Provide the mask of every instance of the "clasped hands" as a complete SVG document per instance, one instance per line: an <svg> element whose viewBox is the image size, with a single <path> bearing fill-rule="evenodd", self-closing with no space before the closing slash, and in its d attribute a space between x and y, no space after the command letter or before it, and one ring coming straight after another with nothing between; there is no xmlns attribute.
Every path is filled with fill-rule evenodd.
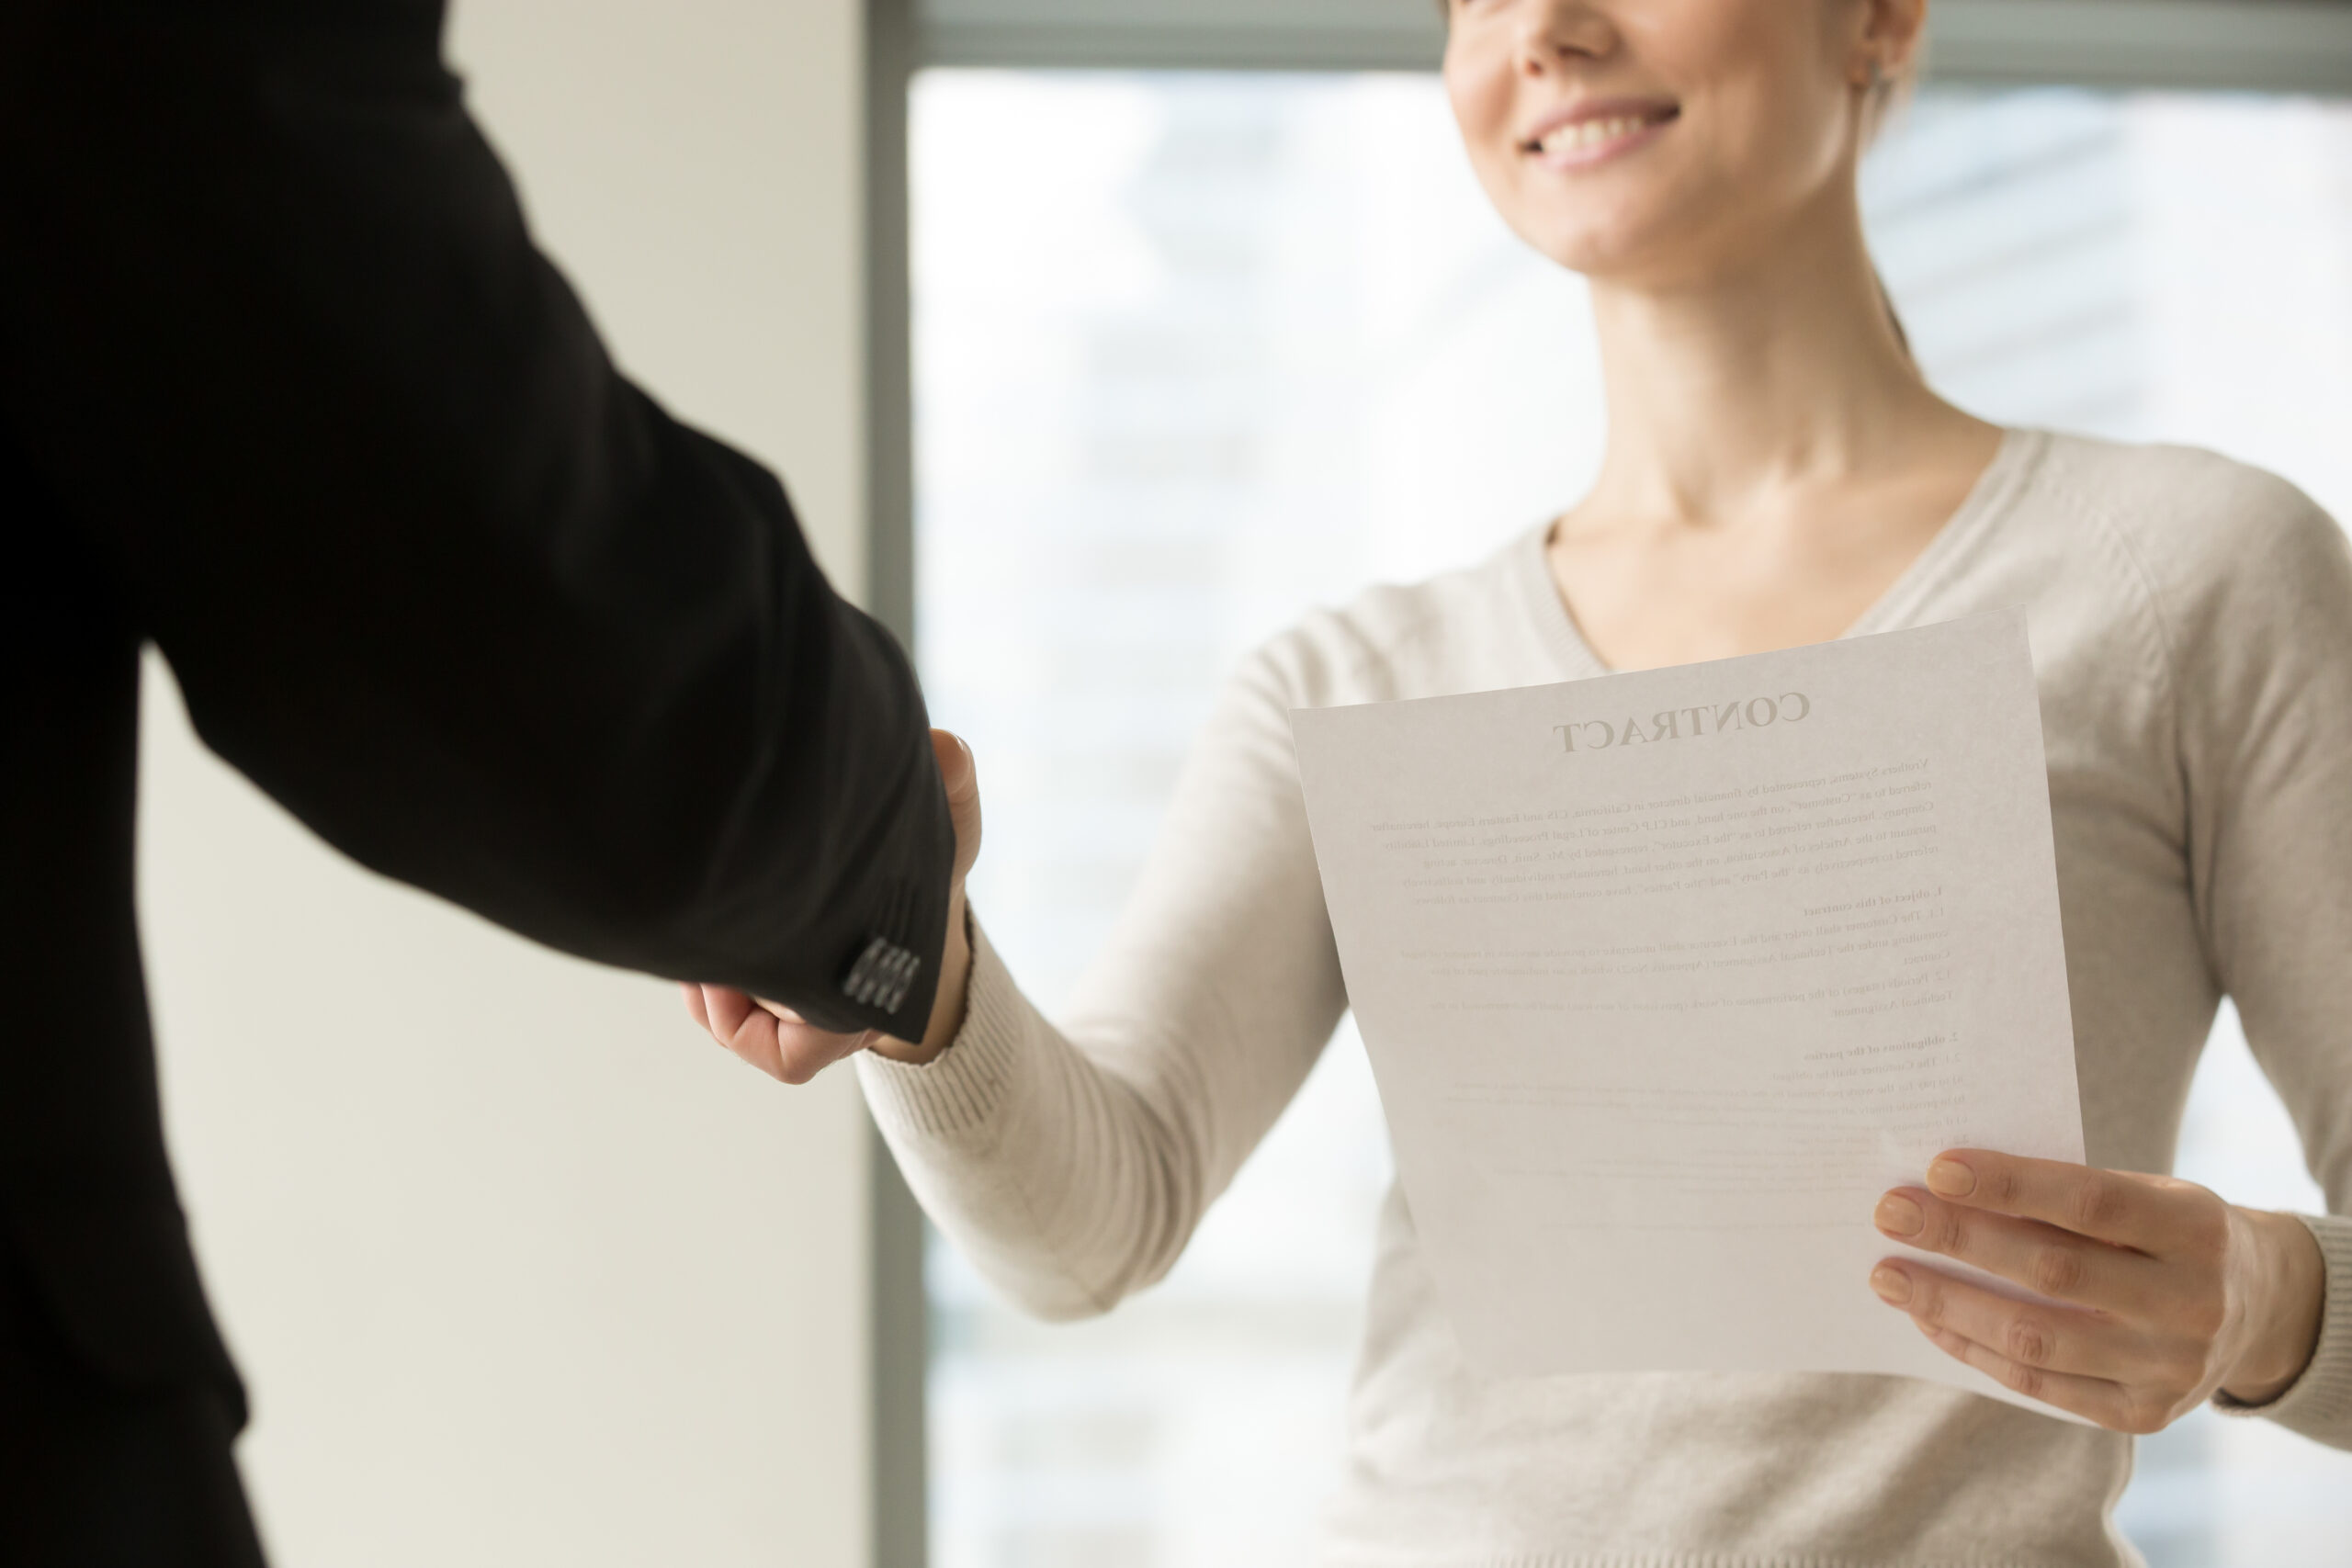
<svg viewBox="0 0 2352 1568"><path fill-rule="evenodd" d="M2024 1303L1914 1258L1890 1258L1874 1267L1869 1283L1941 1349L2015 1390L2120 1432L2157 1432L2218 1392L2251 1405L2274 1400L2301 1374L2316 1345L2325 1290L2324 1261L2310 1231L2291 1215L2241 1209L2190 1181L1961 1148L1936 1157L1923 1185L1887 1191L1872 1216L1881 1233L1925 1251L1964 1261L2046 1299Z"/></svg>
<svg viewBox="0 0 2352 1568"><path fill-rule="evenodd" d="M952 869L945 945L931 1019L921 1042L901 1041L876 1030L845 1032L819 1029L791 1009L726 986L685 984L681 987L689 1015L739 1058L787 1084L806 1084L826 1067L862 1050L903 1062L925 1063L946 1049L963 1025L970 956L966 918L966 882L980 849L981 818L975 761L967 746L951 732L933 728L931 738L956 834L956 849Z"/></svg>

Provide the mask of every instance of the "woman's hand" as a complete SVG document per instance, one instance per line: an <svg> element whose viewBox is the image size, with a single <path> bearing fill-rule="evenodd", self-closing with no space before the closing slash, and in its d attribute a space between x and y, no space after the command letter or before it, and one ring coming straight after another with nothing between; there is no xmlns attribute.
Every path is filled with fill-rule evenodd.
<svg viewBox="0 0 2352 1568"><path fill-rule="evenodd" d="M684 985L687 1011L722 1044L747 1062L786 1083L804 1084L831 1064L866 1049L899 1061L922 1063L933 1059L952 1043L963 1023L970 961L966 919L966 881L980 850L981 818L975 764L969 749L952 733L935 728L930 733L955 827L956 849L952 869L945 947L932 1015L922 1043L902 1042L876 1030L847 1033L826 1031L809 1024L791 1009L752 997L731 987Z"/></svg>
<svg viewBox="0 0 2352 1568"><path fill-rule="evenodd" d="M1928 1168L1926 1189L1898 1188L1883 1197L1873 1216L1882 1234L1972 1264L2052 1300L2028 1304L1910 1258L1889 1258L1874 1268L1870 1283L1884 1301L1905 1311L1939 1348L2018 1391L2122 1432L2154 1433L2220 1391L2250 1404L2279 1395L2307 1366L2318 1336L2325 1282L2324 1260L2308 1229L2290 1216L2237 1208L2188 1181L1965 1149L1943 1153Z"/></svg>

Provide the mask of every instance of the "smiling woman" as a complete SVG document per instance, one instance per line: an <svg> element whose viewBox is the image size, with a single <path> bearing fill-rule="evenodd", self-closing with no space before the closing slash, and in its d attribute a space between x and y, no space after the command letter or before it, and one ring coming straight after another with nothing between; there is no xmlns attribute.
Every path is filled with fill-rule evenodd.
<svg viewBox="0 0 2352 1568"><path fill-rule="evenodd" d="M1445 97L1430 80L938 74L922 79L914 118L923 655L936 712L974 738L989 801L991 846L975 875L975 909L1010 969L1080 1043L1147 1009L1084 977L1091 953L1119 962L1139 935L1114 917L1155 834L1193 852L1206 840L1162 814L1174 760L1207 719L1221 672L1308 607L1516 545L1600 468L1600 368L1581 285L1512 243L1448 148ZM1373 1504L1399 1529L1422 1370L1391 1315L1410 1233L1365 1225L1386 1184L1377 1101L1345 1030L1162 1283L1093 1323L1044 1329L999 1304L1003 1256L944 1206L966 1248L933 1257L940 1563L1293 1563L1310 1557L1319 1500L1338 1491L1327 1532ZM2352 344L2332 283L2278 238L2341 245L2329 171L2341 166L2342 113L2305 104L1939 93L1896 127L1865 181L1871 235L1917 328L1928 375L2010 424L2059 421L2113 435L2226 438L2342 503L2352 485L2314 416L2352 417L2335 356ZM2122 1520L2155 1564L2322 1562L2346 1522L2336 1498L2346 1461L2276 1425L2202 1415L2147 1443ZM2260 1089L2192 1108L2186 1168L2237 1201L2315 1211L2326 1203L2292 1166L2293 1133ZM2131 1070L2086 1069L2086 1094L2182 1089L2202 1032L2193 1011L2159 1052L2120 1032L2078 978L2086 1043ZM1545 1427L1529 1438L1547 1491L1600 1467L1601 1482L1560 1505L1623 1526L1630 1498L1704 1498L1667 1472L1626 1472ZM1815 1484L1828 1436L1814 1424L1784 1444L1783 1509L1741 1521L1742 1539L1839 1528ZM1541 570L1484 615L1501 637L1530 615L1561 674L1581 671ZM1538 1416L1447 1390L1457 1435L1531 1429ZM1957 1461L1934 1492L1940 1520L2007 1513ZM2213 1163L2213 1128L2260 1124L2278 1172ZM2179 966L2115 962L2088 948L2136 1008ZM2291 175L2255 189L2213 176L2257 149ZM1974 555L2000 510L1979 507L1930 575ZM2102 1160L2161 1168L2171 1150L2141 1130ZM1957 1456L2050 1426L2023 1417L1956 1438ZM1754 1405L1691 1418L1690 1443L1764 1418ZM1531 1524L1478 1511L1449 1522L1471 1544ZM2215 523L2214 539L2250 552L2251 512ZM1086 1213L1096 1185L1082 1176L1043 1190ZM2112 1561L2103 1529L2054 1561ZM2260 1081L2235 1045L2214 1082ZM1491 1450L1453 1474L1509 1474ZM1214 1036L1154 1025L1223 1060ZM2111 573L2049 576L2065 592Z"/></svg>
<svg viewBox="0 0 2352 1568"><path fill-rule="evenodd" d="M857 1056L870 1103L924 1208L993 1282L1043 1317L1096 1314L1167 1274L1215 1197L1298 1088L1346 1005L1288 747L1287 712L1717 658L2022 604L2040 660L2088 1146L2100 1166L2162 1169L2196 1053L2225 988L2275 1019L2270 1044L2321 1108L2352 1103L2352 1059L2316 1016L2352 935L2352 908L2310 919L2298 846L2346 838L2343 803L2312 792L2328 769L2245 716L2260 691L2352 701L2352 561L2328 520L2290 486L2216 458L1988 425L1936 395L1892 326L1863 237L1857 175L1883 89L1918 47L1922 0L1818 0L1792 26L1783 0L1473 0L1453 11L1442 77L1464 147L1495 209L1535 251L1588 279L1609 419L1600 470L1583 500L1477 567L1311 617L1246 659L1198 740L1139 890L1059 1029L1031 1005L983 930L942 993L964 1007L920 1046ZM2352 1222L2242 1212L2197 1189L2125 1201L2133 1179L2090 1168L2043 1171L1979 1149L1940 1162L1978 1183L1890 1194L1881 1228L2032 1287L2064 1277L2058 1313L1890 1259L1871 1285L1951 1355L2111 1432L2102 1437L1901 1380L1679 1376L1484 1382L1467 1368L1438 1306L1401 1192L1385 1209L1344 1484L1323 1539L1328 1562L1477 1548L1466 1561L2125 1561L2107 1515L2129 1469L2129 1442L2217 1393L2327 1441L2352 1445ZM2109 1195L2069 1226L2035 1192ZM2350 1136L2314 1148L2315 1167L2352 1184ZM1996 1213L1936 1224L1937 1204L1972 1197ZM2162 1212L2119 1234L2108 1210ZM2216 547L2222 518L2258 547ZM2112 570L2117 535L2140 573Z"/></svg>
<svg viewBox="0 0 2352 1568"><path fill-rule="evenodd" d="M1314 1057L1330 990L1298 871L1278 715L1287 705L1550 679L2023 604L2041 655L2091 1154L2101 1168L2161 1168L2215 989L2232 987L2281 1081L2334 1104L2331 1044L2279 1026L2278 947L2240 945L2284 884L2242 862L2188 866L2192 843L2255 844L2293 808L2232 791L2267 772L2260 746L2196 743L2193 755L2238 759L2184 784L2163 719L2237 711L2245 658L2301 668L2312 650L2211 620L2222 602L2289 605L2340 572L2341 544L2290 491L2217 460L2045 434L2052 421L2121 435L2178 428L2163 289L2117 286L2183 254L2136 216L2189 207L2132 178L2159 113L2062 98L1929 106L1875 178L1878 244L1922 338L1918 365L1998 427L1937 400L1884 323L1851 180L1900 51L1901 6L1804 5L1810 51L1723 49L1753 6L1496 3L1477 15L1514 39L1482 63L1462 8L1443 85L1491 207L1465 208L1440 126L1370 113L1374 84L1069 81L1058 120L1046 84L941 80L915 120L923 637L938 713L972 728L993 816L974 899L983 938L956 1042L925 1065L859 1063L900 1159L961 1257L939 1270L943 1542L962 1561L1249 1560L1249 1531L1154 1507L1153 1494L1238 1503L1304 1480L1265 1416L1277 1382L1207 1354L1210 1324L1286 1323L1306 1248L1263 1245L1303 1168L1269 1186L1283 1134L1204 1221L1202 1213ZM1631 1425L1624 1389L1462 1384L1422 1291L1410 1211L1393 1194L1383 1216L1327 1561L1446 1551L1462 1559L2120 1559L2104 1506L2130 1443L2116 1435L1916 1404L1905 1390L1652 1382ZM2329 1432L2330 1341L2294 1346L2299 1286L2253 1267L2237 1319L2310 1363L2256 1430ZM1135 900L1070 988L1208 680L1238 652L1244 672L1198 729ZM1675 112L1589 165L1544 167L1544 118L1614 100ZM1022 1330L981 1303L979 1279L1046 1316L1098 1314L1166 1270L1169 1283L1091 1330ZM1265 643L1302 604L1478 555L1501 537L1486 566L1351 601ZM2248 1262L2340 1235L2321 1217L2254 1226ZM1581 286L1495 243L1496 215L1591 278ZM2248 903L2206 934L2177 893L2192 884ZM1755 163L1826 125L1832 157ZM2258 1395L2266 1359L2207 1340ZM1505 104L1495 141L1462 106L1484 93ZM2313 1168L2341 1186L2343 1151L2315 1135ZM2169 884L2126 888L2157 865L2151 843L2178 854ZM2175 1370L2166 1348L2110 1382ZM2182 634L2152 659L2148 624Z"/></svg>

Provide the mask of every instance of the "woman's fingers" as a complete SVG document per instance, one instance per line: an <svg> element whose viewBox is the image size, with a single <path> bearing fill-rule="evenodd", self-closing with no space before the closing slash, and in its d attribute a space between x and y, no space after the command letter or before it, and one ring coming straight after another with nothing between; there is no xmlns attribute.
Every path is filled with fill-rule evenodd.
<svg viewBox="0 0 2352 1568"><path fill-rule="evenodd" d="M2135 1432L2160 1430L2163 1420L2151 1421L2135 1409L2128 1391L2114 1382L2026 1366L1951 1330L1918 1324L1922 1333L1946 1353L1988 1375L2014 1392L2074 1413L2110 1429Z"/></svg>
<svg viewBox="0 0 2352 1568"><path fill-rule="evenodd" d="M1966 1261L2046 1297L2105 1310L2120 1310L2146 1301L2164 1285L2161 1266L2140 1253L2084 1237L2041 1222L1966 1208L1917 1189L1899 1189L1883 1197L1872 1218L1882 1234L1924 1250Z"/></svg>
<svg viewBox="0 0 2352 1568"><path fill-rule="evenodd" d="M2148 1342L2143 1327L2099 1314L2053 1304L2019 1303L1973 1282L1910 1260L1887 1259L1873 1269L1871 1286L1887 1303L1907 1313L1920 1331L1946 1353L1997 1380L2015 1393L2058 1406L2114 1430L2143 1434L2160 1430L2202 1396L2193 1375L2183 1375L2184 1355Z"/></svg>
<svg viewBox="0 0 2352 1568"><path fill-rule="evenodd" d="M725 1043L729 1050L741 1059L774 1077L786 1078L786 1064L778 1035L777 1020L763 1010L753 1008L748 1011Z"/></svg>
<svg viewBox="0 0 2352 1568"><path fill-rule="evenodd" d="M701 986L692 983L681 983L681 987L687 1010L697 1025L707 1030L710 1027L709 1018Z"/></svg>
<svg viewBox="0 0 2352 1568"><path fill-rule="evenodd" d="M729 986L689 987L688 1009L719 1043L743 1061L786 1084L806 1084L829 1066L873 1043L875 1032L843 1033L822 1030L806 1022L790 1009L757 998Z"/></svg>
<svg viewBox="0 0 2352 1568"><path fill-rule="evenodd" d="M775 1019L742 991L729 987L707 985L701 987L701 1019L715 1039L740 1058L776 1077L782 1065L775 1036Z"/></svg>
<svg viewBox="0 0 2352 1568"><path fill-rule="evenodd" d="M2163 1256L2186 1238L2180 1234L2192 1208L2186 1195L2204 1192L2189 1184L2141 1177L2064 1162L2014 1156L1984 1150L1960 1149L1940 1154L1928 1168L1925 1186L1938 1197L1961 1207L2014 1215L2154 1256Z"/></svg>
<svg viewBox="0 0 2352 1568"><path fill-rule="evenodd" d="M774 1026L777 1045L778 1066L771 1071L785 1083L797 1085L810 1081L825 1068L867 1047L876 1036L873 1031L842 1033L822 1030L805 1023L775 1020Z"/></svg>
<svg viewBox="0 0 2352 1568"><path fill-rule="evenodd" d="M956 848L951 877L958 883L970 872L979 852L982 836L982 818L975 758L967 744L950 731L933 728L930 735L955 830Z"/></svg>
<svg viewBox="0 0 2352 1568"><path fill-rule="evenodd" d="M1871 1275L1871 1286L1884 1301L1907 1312L1923 1329L1949 1331L2027 1369L2113 1381L2130 1376L2137 1370L2143 1354L2123 1340L2129 1330L2098 1314L2060 1306L2022 1303L1970 1281L1909 1260L1883 1261Z"/></svg>
<svg viewBox="0 0 2352 1568"><path fill-rule="evenodd" d="M706 1026L723 1045L731 1042L749 1015L757 1010L752 999L745 993L731 987L706 985L701 987L704 1000Z"/></svg>

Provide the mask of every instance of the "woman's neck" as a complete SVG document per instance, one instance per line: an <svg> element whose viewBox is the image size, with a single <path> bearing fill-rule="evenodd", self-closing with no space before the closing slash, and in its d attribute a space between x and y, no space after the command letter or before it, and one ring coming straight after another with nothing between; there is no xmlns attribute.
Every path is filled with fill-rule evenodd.
<svg viewBox="0 0 2352 1568"><path fill-rule="evenodd" d="M1849 629L1883 596L1962 502L1997 451L2000 432L1940 400L1927 388L1896 335L1862 243L1858 215L1836 211L1731 274L1663 288L1597 281L1593 289L1611 422L1603 468L1593 491L1555 528L1548 553L1555 581L1590 647L1616 669L1646 668L1827 640Z"/></svg>
<svg viewBox="0 0 2352 1568"><path fill-rule="evenodd" d="M1863 243L1859 216L1849 200L1792 228L1778 243L1728 273L1657 288L1596 280L1592 294L1607 392L1610 437L1600 475L1579 515L1718 525L1777 513L1806 493L1925 459L1954 441L1981 446L1984 427L1929 392L1897 335Z"/></svg>

